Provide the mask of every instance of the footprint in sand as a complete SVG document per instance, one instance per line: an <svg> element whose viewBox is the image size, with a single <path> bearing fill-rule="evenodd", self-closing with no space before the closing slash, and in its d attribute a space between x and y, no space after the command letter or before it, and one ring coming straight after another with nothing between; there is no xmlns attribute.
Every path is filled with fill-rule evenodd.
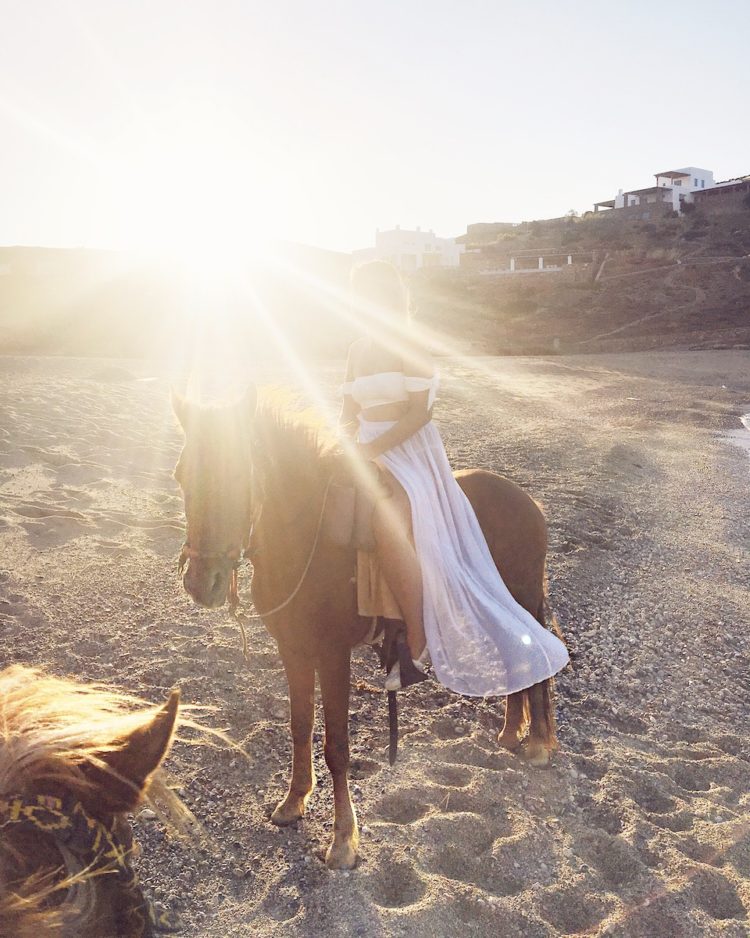
<svg viewBox="0 0 750 938"><path fill-rule="evenodd" d="M690 880L686 891L692 898L693 902L705 911L708 915L717 920L738 919L746 920L746 910L736 888L727 877L716 871L704 867L697 867L689 874Z"/></svg>
<svg viewBox="0 0 750 938"><path fill-rule="evenodd" d="M644 775L635 780L631 796L636 803L647 812L655 814L667 814L673 812L678 806L677 801L660 789L654 781Z"/></svg>
<svg viewBox="0 0 750 938"><path fill-rule="evenodd" d="M464 788L470 785L476 775L470 769L459 766L448 766L438 765L428 770L428 774L432 780L442 786L453 788Z"/></svg>
<svg viewBox="0 0 750 938"><path fill-rule="evenodd" d="M426 884L411 863L392 857L383 860L378 870L365 879L365 887L371 896L375 904L383 908L401 909L418 903L425 894L427 890Z"/></svg>
<svg viewBox="0 0 750 938"><path fill-rule="evenodd" d="M651 875L648 867L642 860L637 851L622 837L608 834L602 831L593 831L579 838L575 845L574 852L585 860L594 871L599 874L606 885L613 889L631 885L642 877Z"/></svg>
<svg viewBox="0 0 750 938"><path fill-rule="evenodd" d="M372 777L383 769L383 765L373 760L365 758L356 758L352 760L350 767L350 777L355 780L360 780Z"/></svg>
<svg viewBox="0 0 750 938"><path fill-rule="evenodd" d="M426 816L431 809L432 803L427 799L425 787L414 789L404 789L388 794L376 805L373 815L383 821L400 825L410 824Z"/></svg>
<svg viewBox="0 0 750 938"><path fill-rule="evenodd" d="M561 886L545 890L539 897L539 904L542 915L556 931L556 934L569 935L587 934L594 932L596 928L614 909L613 902L579 886Z"/></svg>

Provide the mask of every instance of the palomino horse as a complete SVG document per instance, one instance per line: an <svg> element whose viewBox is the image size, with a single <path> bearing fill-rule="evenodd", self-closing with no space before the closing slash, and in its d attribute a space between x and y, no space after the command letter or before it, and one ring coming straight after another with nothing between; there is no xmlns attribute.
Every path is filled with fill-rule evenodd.
<svg viewBox="0 0 750 938"><path fill-rule="evenodd" d="M175 690L162 708L155 708L102 688L53 677L35 669L14 665L0 673L0 934L9 938L79 938L143 938L171 928L144 897L131 865L132 833L125 816L139 804L150 787L170 802L170 807L187 812L159 780L156 771L169 748L177 718L179 693Z"/></svg>
<svg viewBox="0 0 750 938"><path fill-rule="evenodd" d="M244 551L253 564L252 602L277 644L289 684L293 761L289 790L270 818L277 825L290 825L302 816L314 785L311 748L316 670L319 678L325 721L324 753L334 787L334 836L325 858L330 868L351 868L355 863L359 837L348 785L349 752L348 727L351 649L364 638L370 623L358 616L353 579L356 563L355 550L337 545L320 534L329 481L347 471L345 461L334 442L308 421L267 399L257 403L254 390L235 406L200 407L174 395L173 407L185 433L185 444L174 474L183 492L188 532L181 558L186 591L200 604L214 609L237 597L237 567ZM498 568L513 597L544 625L546 528L542 513L530 497L512 482L490 472L470 470L455 474L477 515ZM504 725L497 742L508 749L517 750L528 727L525 755L533 765L547 765L556 740L549 680L508 697Z"/></svg>

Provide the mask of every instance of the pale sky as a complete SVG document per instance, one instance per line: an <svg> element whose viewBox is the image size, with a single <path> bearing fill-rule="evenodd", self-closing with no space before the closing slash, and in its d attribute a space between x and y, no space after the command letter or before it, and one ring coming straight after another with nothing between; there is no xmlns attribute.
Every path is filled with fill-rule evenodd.
<svg viewBox="0 0 750 938"><path fill-rule="evenodd" d="M649 185L655 172L691 164L713 170L717 180L750 173L750 55L750 4L745 0L640 2L529 0L405 0L309 2L281 0L0 0L0 244L138 248L173 241L240 245L269 236L343 250L368 246L377 227L431 227L441 236L459 235L469 222L521 220L556 216L613 196L618 189Z"/></svg>

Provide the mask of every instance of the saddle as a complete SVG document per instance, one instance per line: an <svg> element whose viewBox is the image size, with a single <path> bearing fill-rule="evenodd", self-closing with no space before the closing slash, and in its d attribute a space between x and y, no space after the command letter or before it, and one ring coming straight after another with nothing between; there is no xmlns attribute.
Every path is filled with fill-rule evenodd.
<svg viewBox="0 0 750 938"><path fill-rule="evenodd" d="M398 604L383 575L376 555L372 521L375 505L378 500L389 497L390 491L380 471L374 464L369 464L366 478L349 476L334 479L329 488L322 524L322 535L331 543L356 551L356 582L358 615L365 617L402 618Z"/></svg>
<svg viewBox="0 0 750 938"><path fill-rule="evenodd" d="M330 485L322 523L322 532L328 540L336 545L370 553L376 550L372 524L372 520L375 504L378 499L389 496L388 490L382 480L380 470L372 464L367 467L368 477L364 479L343 478L339 481L335 479Z"/></svg>

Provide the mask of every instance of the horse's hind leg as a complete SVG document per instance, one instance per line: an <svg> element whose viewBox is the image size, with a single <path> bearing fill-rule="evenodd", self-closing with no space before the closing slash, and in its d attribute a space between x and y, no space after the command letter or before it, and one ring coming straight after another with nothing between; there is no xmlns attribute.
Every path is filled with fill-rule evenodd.
<svg viewBox="0 0 750 938"><path fill-rule="evenodd" d="M551 678L531 686L526 692L528 696L530 715L530 724L528 740L524 749L524 757L533 767L545 767L549 764L552 752L558 748L555 725L554 712L554 704L552 698Z"/></svg>
<svg viewBox="0 0 750 938"><path fill-rule="evenodd" d="M351 800L348 781L349 759L348 718L350 683L350 652L348 648L339 648L330 647L319 664L320 685L325 717L325 759L332 776L334 796L334 833L333 840L326 854L326 864L333 869L347 869L355 867L359 838L356 816Z"/></svg>
<svg viewBox="0 0 750 938"><path fill-rule="evenodd" d="M291 732L293 743L292 775L287 796L278 804L271 817L272 822L280 826L291 824L303 816L307 802L314 786L314 776L312 762L312 734L314 719L314 704L315 672L313 664L302 656L280 648L289 686Z"/></svg>
<svg viewBox="0 0 750 938"><path fill-rule="evenodd" d="M558 747L552 689L554 679L548 678L524 690L527 701L529 720L529 735L523 753L525 759L534 767L545 767L549 765L552 754ZM543 627L548 627L546 594L545 590L538 604L536 618ZM554 617L549 622L550 629L562 640L562 635Z"/></svg>
<svg viewBox="0 0 750 938"><path fill-rule="evenodd" d="M506 708L503 728L497 738L499 745L511 751L515 751L519 748L526 724L524 704L524 691L520 691L510 695L506 699Z"/></svg>

